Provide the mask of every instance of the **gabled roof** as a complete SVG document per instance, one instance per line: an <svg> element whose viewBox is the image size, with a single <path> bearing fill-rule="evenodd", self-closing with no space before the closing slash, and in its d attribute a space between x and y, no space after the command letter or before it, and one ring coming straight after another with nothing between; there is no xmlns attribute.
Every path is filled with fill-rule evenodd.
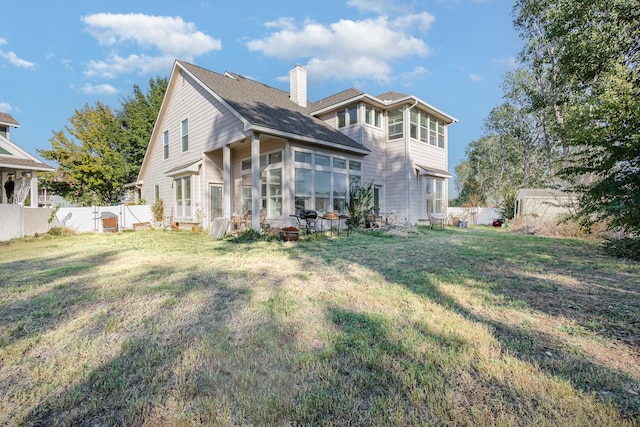
<svg viewBox="0 0 640 427"><path fill-rule="evenodd" d="M361 91L354 88L348 89L330 96L313 103L309 106L312 111L319 111L327 107L342 103L348 100L359 97L365 94L365 93Z"/></svg>
<svg viewBox="0 0 640 427"><path fill-rule="evenodd" d="M10 126L15 127L19 127L20 125L12 116L6 113L4 113L0 112L0 125Z"/></svg>
<svg viewBox="0 0 640 427"><path fill-rule="evenodd" d="M393 91L390 91L377 96L377 98L383 101L387 101L392 102L401 99L410 97L410 95L405 94Z"/></svg>
<svg viewBox="0 0 640 427"><path fill-rule="evenodd" d="M333 146L365 153L371 152L366 147L331 127L322 121L310 115L310 109L300 106L291 100L288 93L237 74L228 72L222 75L182 61L176 61L179 66L190 73L201 83L218 96L255 129L264 129L300 137L302 139L311 139L321 143L326 142Z"/></svg>
<svg viewBox="0 0 640 427"><path fill-rule="evenodd" d="M56 171L52 167L41 162L31 155L6 138L0 135L0 168L12 170L24 170L47 171Z"/></svg>

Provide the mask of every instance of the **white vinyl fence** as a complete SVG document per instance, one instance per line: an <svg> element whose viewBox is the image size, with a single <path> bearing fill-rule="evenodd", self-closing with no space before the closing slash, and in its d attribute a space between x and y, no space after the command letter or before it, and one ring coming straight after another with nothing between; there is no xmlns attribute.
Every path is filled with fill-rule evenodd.
<svg viewBox="0 0 640 427"><path fill-rule="evenodd" d="M64 226L72 229L77 232L92 232L121 231L125 229L133 229L135 224L151 223L152 219L152 214L150 205L118 205L103 207L96 206L88 207L72 207L60 208L56 213L52 226ZM109 222L103 220L116 218L115 226L118 230L114 230Z"/></svg>
<svg viewBox="0 0 640 427"><path fill-rule="evenodd" d="M0 241L5 241L45 233L53 226L66 226L79 233L90 232L121 231L125 229L133 229L135 224L151 224L152 216L150 205L122 205L102 207L95 206L91 207L62 207L55 213L55 217L50 221L53 208L34 208L11 204L0 204Z"/></svg>
<svg viewBox="0 0 640 427"><path fill-rule="evenodd" d="M449 223L453 222L454 218L460 221L466 221L470 224L485 225L492 225L493 221L500 219L501 215L500 211L496 208L476 207L448 207L447 210Z"/></svg>

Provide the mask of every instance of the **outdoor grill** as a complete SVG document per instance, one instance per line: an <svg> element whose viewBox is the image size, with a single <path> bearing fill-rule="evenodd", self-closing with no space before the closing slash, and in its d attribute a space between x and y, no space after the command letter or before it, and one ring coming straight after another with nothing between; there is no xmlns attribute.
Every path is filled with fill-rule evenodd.
<svg viewBox="0 0 640 427"><path fill-rule="evenodd" d="M314 210L310 210L300 209L299 212L298 216L302 219L317 219L318 215L316 211Z"/></svg>
<svg viewBox="0 0 640 427"><path fill-rule="evenodd" d="M316 224L318 216L317 211L313 210L300 209L297 216L300 228L304 229L307 235L312 231L317 231Z"/></svg>

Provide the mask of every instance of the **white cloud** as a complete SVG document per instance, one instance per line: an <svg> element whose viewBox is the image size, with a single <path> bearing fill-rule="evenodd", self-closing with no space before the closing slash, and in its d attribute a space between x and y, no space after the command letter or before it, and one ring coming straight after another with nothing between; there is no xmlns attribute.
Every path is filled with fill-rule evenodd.
<svg viewBox="0 0 640 427"><path fill-rule="evenodd" d="M11 64L17 67L24 68L33 68L37 65L34 63L20 58L12 51L5 51L0 48L0 57L4 58ZM3 38L0 38L0 46L8 44L7 40Z"/></svg>
<svg viewBox="0 0 640 427"><path fill-rule="evenodd" d="M481 76L477 74L471 73L470 72L469 77L472 82L477 82L482 80L482 76Z"/></svg>
<svg viewBox="0 0 640 427"><path fill-rule="evenodd" d="M412 35L414 29L425 30L434 18L426 12L415 15L409 15L394 19L383 16L357 21L345 19L326 25L311 21L305 22L301 27L297 27L292 19L285 18L267 23L267 28L278 29L263 39L252 40L247 43L248 50L259 51L268 56L284 59L310 58L306 66L310 80L317 80L321 78L354 79L364 78L386 81L393 75L392 63L401 58L411 56L425 56L429 54L429 48L423 40Z"/></svg>
<svg viewBox="0 0 640 427"><path fill-rule="evenodd" d="M418 14L413 14L402 16L397 18L393 21L393 25L397 28L402 29L410 29L415 26L419 28L423 33L429 30L435 20L435 16L427 12L422 12Z"/></svg>
<svg viewBox="0 0 640 427"><path fill-rule="evenodd" d="M135 70L143 74L149 74L170 69L175 59L172 55L157 56L157 57L142 55L132 55L126 57L122 57L118 55L113 55L107 60L93 60L88 63L87 68L84 73L88 77L95 77L114 78L120 74L125 74Z"/></svg>
<svg viewBox="0 0 640 427"><path fill-rule="evenodd" d="M144 73L151 72L156 72L167 69L167 63L171 64L175 58L191 61L195 57L211 51L221 49L221 42L198 30L193 23L183 21L181 17L168 17L139 14L120 14L100 13L83 17L82 21L87 25L87 31L98 40L101 45L110 47L113 52L110 57L104 60L95 60L90 62L87 74L92 75L99 74L106 77L112 77L118 74L136 71ZM119 47L123 49L130 48L132 44L140 50L158 51L159 55L136 53L130 53L126 58L115 51Z"/></svg>
<svg viewBox="0 0 640 427"><path fill-rule="evenodd" d="M118 89L108 84L93 85L89 84L85 84L85 85L79 89L84 93L93 95L98 94L110 95L118 93Z"/></svg>
<svg viewBox="0 0 640 427"><path fill-rule="evenodd" d="M10 104L5 102L0 102L0 112L6 113L8 114L18 112L18 109ZM0 41L2 40L1 38Z"/></svg>

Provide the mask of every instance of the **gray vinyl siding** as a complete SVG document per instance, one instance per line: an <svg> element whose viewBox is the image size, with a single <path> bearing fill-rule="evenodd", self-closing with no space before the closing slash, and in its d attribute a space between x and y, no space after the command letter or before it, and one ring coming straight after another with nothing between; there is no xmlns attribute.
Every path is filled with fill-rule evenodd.
<svg viewBox="0 0 640 427"><path fill-rule="evenodd" d="M390 212L394 212L396 221L401 224L409 220L407 217L406 204L408 193L406 178L407 170L406 166L405 143L405 139L399 139L386 143L386 186L385 190L386 194L386 209Z"/></svg>
<svg viewBox="0 0 640 427"><path fill-rule="evenodd" d="M187 76L175 76L174 80L164 101L164 114L160 115L149 149L149 158L142 179L144 183L142 190L142 197L149 201L153 201L155 185L159 185L160 196L164 200L166 217L172 215L174 206L173 177L167 176L166 172L176 167L203 159L203 153L212 151L232 142L244 138L242 122L221 103ZM215 174L210 176L205 164L207 176L197 175L193 176L192 184L193 188L192 205L194 210L197 202L202 209L208 209L208 183L216 180L215 169L210 172ZM185 119L189 119L189 149L182 153L181 122ZM163 143L164 133L169 130L169 159L163 159Z"/></svg>
<svg viewBox="0 0 640 427"><path fill-rule="evenodd" d="M445 130L445 148L435 147L427 143L412 139L410 143L411 159L411 164L429 168L430 167L441 170L447 170L447 135ZM426 205L425 196L422 192L422 181L414 172L411 179L411 213L414 220L422 219L426 219ZM445 179L443 186L443 209L445 213L448 202L448 179Z"/></svg>

